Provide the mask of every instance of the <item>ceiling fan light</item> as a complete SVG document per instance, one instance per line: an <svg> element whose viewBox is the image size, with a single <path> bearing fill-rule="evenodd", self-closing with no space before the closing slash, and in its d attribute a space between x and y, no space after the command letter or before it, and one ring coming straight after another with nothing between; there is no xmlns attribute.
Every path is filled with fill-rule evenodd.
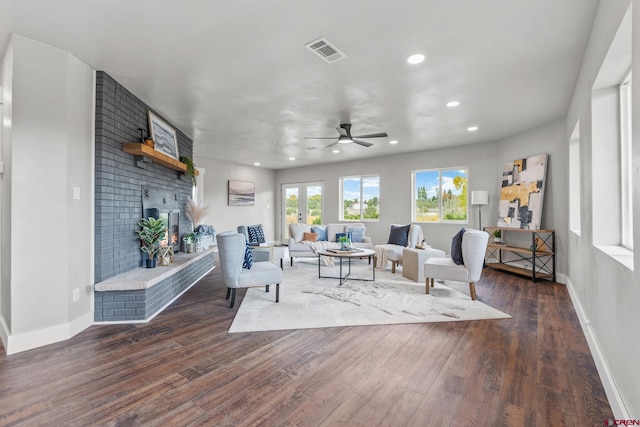
<svg viewBox="0 0 640 427"><path fill-rule="evenodd" d="M347 137L340 137L338 141L338 143L342 144L346 144L354 142L353 141L351 138Z"/></svg>

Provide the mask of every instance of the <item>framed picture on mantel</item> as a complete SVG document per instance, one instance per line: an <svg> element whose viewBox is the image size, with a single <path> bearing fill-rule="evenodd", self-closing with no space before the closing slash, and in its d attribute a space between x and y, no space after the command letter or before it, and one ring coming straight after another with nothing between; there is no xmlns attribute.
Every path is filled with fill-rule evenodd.
<svg viewBox="0 0 640 427"><path fill-rule="evenodd" d="M150 134L152 139L154 140L156 150L179 161L178 145L176 132L174 128L172 127L149 110L148 113Z"/></svg>

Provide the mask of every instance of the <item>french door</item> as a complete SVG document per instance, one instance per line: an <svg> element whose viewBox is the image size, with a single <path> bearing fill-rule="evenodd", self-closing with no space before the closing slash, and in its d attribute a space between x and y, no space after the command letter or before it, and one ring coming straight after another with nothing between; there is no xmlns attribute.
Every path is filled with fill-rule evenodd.
<svg viewBox="0 0 640 427"><path fill-rule="evenodd" d="M281 240L283 244L288 243L289 235L289 224L303 223L304 224L322 224L323 192L323 182L310 182L306 183L282 184L282 198L281 215L282 219L281 228Z"/></svg>

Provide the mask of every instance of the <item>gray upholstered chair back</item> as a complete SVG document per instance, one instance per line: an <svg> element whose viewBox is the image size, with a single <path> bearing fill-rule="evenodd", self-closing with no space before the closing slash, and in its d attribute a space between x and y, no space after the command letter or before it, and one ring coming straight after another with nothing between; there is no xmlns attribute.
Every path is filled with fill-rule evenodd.
<svg viewBox="0 0 640 427"><path fill-rule="evenodd" d="M468 270L468 282L475 282L480 279L484 263L486 250L489 238L489 234L484 231L472 229L466 229L463 235L462 242L462 254L465 268Z"/></svg>
<svg viewBox="0 0 640 427"><path fill-rule="evenodd" d="M221 233L217 237L221 271L224 283L229 288L239 288L239 278L243 265L246 242L244 235L236 232L229 231Z"/></svg>

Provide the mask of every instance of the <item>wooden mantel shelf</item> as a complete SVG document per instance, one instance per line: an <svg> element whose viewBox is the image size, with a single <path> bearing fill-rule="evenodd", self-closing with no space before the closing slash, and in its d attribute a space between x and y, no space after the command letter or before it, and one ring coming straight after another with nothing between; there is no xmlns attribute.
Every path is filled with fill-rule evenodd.
<svg viewBox="0 0 640 427"><path fill-rule="evenodd" d="M152 162L183 173L187 171L187 165L177 160L158 151L151 147L141 143L123 143L123 151L136 156L144 156L149 158ZM196 169L194 174L198 175L198 171Z"/></svg>

